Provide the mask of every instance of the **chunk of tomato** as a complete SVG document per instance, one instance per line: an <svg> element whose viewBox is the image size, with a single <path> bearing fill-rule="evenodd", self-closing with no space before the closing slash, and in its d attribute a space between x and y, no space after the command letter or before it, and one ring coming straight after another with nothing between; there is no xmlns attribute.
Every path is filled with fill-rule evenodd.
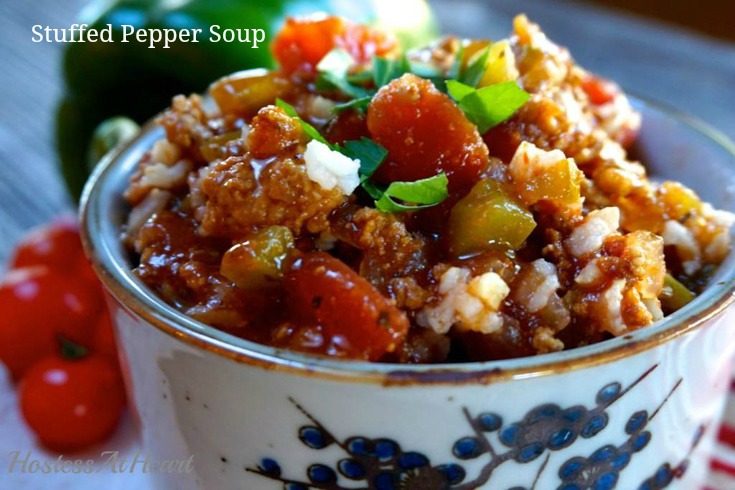
<svg viewBox="0 0 735 490"><path fill-rule="evenodd" d="M616 96L620 93L619 87L613 82L598 76L588 75L586 79L582 82L582 89L585 91L593 105L603 105L613 101Z"/></svg>
<svg viewBox="0 0 735 490"><path fill-rule="evenodd" d="M309 74L314 73L316 65L331 49L340 48L348 52L358 64L367 63L374 55L383 56L397 49L397 42L394 37L366 26L352 24L344 19L331 16L325 17L288 18L272 44L272 52L284 72L290 74L298 72Z"/></svg>
<svg viewBox="0 0 735 490"><path fill-rule="evenodd" d="M340 343L348 357L376 361L386 354L396 351L407 335L409 324L407 316L376 290L367 280L360 276L341 261L325 253L318 252L306 255L295 263L290 272L286 274L284 281L290 315L293 322L319 325L325 338L325 344L330 344L332 338L341 337Z"/></svg>
<svg viewBox="0 0 735 490"><path fill-rule="evenodd" d="M446 173L449 179L450 191L468 190L479 178L488 165L489 159L488 150L477 129L450 98L441 92L429 81L408 73L381 88L373 99L368 109L367 118L368 129L374 140L386 148L389 153L387 160L378 169L374 176L377 181L387 184L394 181L414 181L433 176L442 171Z"/></svg>
<svg viewBox="0 0 735 490"><path fill-rule="evenodd" d="M508 164L512 159L522 140L521 129L521 122L516 118L512 118L492 128L483 135L484 140L491 156L498 158Z"/></svg>

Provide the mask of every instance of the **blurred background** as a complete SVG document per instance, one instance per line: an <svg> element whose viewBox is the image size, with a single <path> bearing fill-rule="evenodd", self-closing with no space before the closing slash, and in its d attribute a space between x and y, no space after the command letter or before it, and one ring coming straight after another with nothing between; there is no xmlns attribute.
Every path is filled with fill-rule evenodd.
<svg viewBox="0 0 735 490"><path fill-rule="evenodd" d="M594 2L607 6L670 22L694 29L702 33L716 37L720 37L735 40L735 32L732 28L731 20L735 14L735 3L715 0L706 0L695 2L688 0L670 0L665 2L654 0L594 0Z"/></svg>

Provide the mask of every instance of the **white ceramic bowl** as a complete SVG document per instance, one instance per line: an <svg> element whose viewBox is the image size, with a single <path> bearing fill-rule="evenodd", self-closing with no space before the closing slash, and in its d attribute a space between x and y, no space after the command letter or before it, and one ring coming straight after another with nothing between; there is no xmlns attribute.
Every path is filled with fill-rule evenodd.
<svg viewBox="0 0 735 490"><path fill-rule="evenodd" d="M120 196L138 159L163 132L150 126L135 141L106 158L87 186L83 203L84 245L108 291L129 396L138 420L146 452L153 460L193 459L193 472L157 473L163 488L277 490L364 488L375 489L618 489L700 488L707 471L707 460L729 383L735 340L733 300L735 261L730 257L704 295L663 321L620 338L569 351L508 361L432 366L385 365L314 358L251 343L196 322L167 305L135 278L118 234L128 209ZM735 200L735 152L730 142L696 122L640 102L644 122L637 151L653 174L685 182L718 207L733 210Z"/></svg>

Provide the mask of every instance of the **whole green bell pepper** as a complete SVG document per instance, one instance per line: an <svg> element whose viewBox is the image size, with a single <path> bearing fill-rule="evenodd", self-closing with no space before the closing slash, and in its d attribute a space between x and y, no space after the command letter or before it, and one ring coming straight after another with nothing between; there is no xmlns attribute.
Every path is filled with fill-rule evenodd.
<svg viewBox="0 0 735 490"><path fill-rule="evenodd" d="M429 42L437 34L436 23L424 0L407 0L400 2L377 0L357 2L341 0L182 0L174 2L167 0L96 0L81 13L80 23L88 24L88 29L102 29L111 24L114 42L77 42L67 44L63 65L66 94L59 104L56 120L56 142L63 175L72 196L78 198L88 175L86 160L92 132L100 122L112 116L123 115L141 123L169 104L172 96L179 93L202 92L214 80L226 74L249 68L274 66L268 44L280 28L286 16L308 14L321 11L344 16L354 21L379 26L395 32L406 48ZM120 42L123 32L122 25L132 25L136 29L203 29L197 43L174 42L169 48L149 48L147 43ZM267 41L257 48L237 42L209 42L209 27L217 24L223 29L264 29Z"/></svg>

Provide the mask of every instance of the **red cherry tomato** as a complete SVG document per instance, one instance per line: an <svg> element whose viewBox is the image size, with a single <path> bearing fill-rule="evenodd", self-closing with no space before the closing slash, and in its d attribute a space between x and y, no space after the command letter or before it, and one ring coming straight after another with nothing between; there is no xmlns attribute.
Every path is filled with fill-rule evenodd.
<svg viewBox="0 0 735 490"><path fill-rule="evenodd" d="M75 275L84 281L91 285L93 285L102 290L102 285L88 260L84 254L81 254L76 262L73 270Z"/></svg>
<svg viewBox="0 0 735 490"><path fill-rule="evenodd" d="M95 324L103 306L102 295L100 289L68 273L55 272L45 267L39 266L11 271L0 284L0 360L6 365L14 379L18 380L29 367L39 359L57 351L59 347L58 336L62 336L84 346L90 346Z"/></svg>
<svg viewBox="0 0 735 490"><path fill-rule="evenodd" d="M325 253L312 253L299 260L284 278L285 289L288 293L288 305L294 324L320 325L324 338L323 345L328 346L336 344L342 345L348 357L359 359L377 360L387 353L392 352L403 342L409 327L409 322L405 314L397 308L365 279L360 276L340 260Z"/></svg>
<svg viewBox="0 0 735 490"><path fill-rule="evenodd" d="M82 246L77 223L70 218L62 218L57 221L48 225L36 228L27 234L17 246L10 264L11 269L43 265L51 269L69 272L93 284L100 285L96 275L84 254Z"/></svg>
<svg viewBox="0 0 735 490"><path fill-rule="evenodd" d="M63 219L49 225L37 228L24 237L17 247L14 255L10 263L10 268L18 268L41 265L67 270L75 266L78 257L83 255L79 232L77 224L71 220Z"/></svg>
<svg viewBox="0 0 735 490"><path fill-rule="evenodd" d="M103 357L94 355L77 360L68 360L55 356L45 358L33 366L24 378L19 391L21 410L26 422L45 446L55 451L76 451L106 439L118 425L124 404L124 388L118 371L113 364Z"/></svg>
<svg viewBox="0 0 735 490"><path fill-rule="evenodd" d="M113 328L109 313L106 309L102 313L96 323L92 350L95 353L111 359L116 363L117 361L117 351Z"/></svg>

